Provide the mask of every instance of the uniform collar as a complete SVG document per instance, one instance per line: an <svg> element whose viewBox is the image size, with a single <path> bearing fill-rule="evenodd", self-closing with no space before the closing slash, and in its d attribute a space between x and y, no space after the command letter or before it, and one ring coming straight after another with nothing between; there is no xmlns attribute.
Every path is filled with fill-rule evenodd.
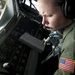
<svg viewBox="0 0 75 75"><path fill-rule="evenodd" d="M65 30L63 32L63 41L68 34L75 26L75 21L73 22L72 23L69 27L65 28Z"/></svg>

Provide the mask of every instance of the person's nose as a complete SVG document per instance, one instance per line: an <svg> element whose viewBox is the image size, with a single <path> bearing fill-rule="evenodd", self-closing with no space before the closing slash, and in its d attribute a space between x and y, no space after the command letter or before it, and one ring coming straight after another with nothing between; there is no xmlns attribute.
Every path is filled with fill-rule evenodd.
<svg viewBox="0 0 75 75"><path fill-rule="evenodd" d="M43 25L48 24L48 21L46 17L44 15L42 18L42 23Z"/></svg>

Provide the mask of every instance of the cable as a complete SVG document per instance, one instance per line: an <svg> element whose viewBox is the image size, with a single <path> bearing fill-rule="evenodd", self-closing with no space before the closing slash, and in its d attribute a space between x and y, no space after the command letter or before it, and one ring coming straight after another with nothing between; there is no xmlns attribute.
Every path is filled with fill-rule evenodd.
<svg viewBox="0 0 75 75"><path fill-rule="evenodd" d="M41 24L41 16L39 14L37 9L33 3L32 0L29 0L30 6L26 5L26 0L22 1L21 0L17 0L18 5L20 14L21 15L24 17L26 17L33 21L39 23L37 24ZM33 5L34 8L32 8Z"/></svg>

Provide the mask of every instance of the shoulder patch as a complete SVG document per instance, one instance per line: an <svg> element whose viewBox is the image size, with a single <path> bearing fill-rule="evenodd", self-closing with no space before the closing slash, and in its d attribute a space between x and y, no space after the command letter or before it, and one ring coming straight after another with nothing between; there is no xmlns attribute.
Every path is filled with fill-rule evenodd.
<svg viewBox="0 0 75 75"><path fill-rule="evenodd" d="M60 58L59 63L59 69L61 69L68 72L74 73L75 64L75 60L73 60L65 58Z"/></svg>

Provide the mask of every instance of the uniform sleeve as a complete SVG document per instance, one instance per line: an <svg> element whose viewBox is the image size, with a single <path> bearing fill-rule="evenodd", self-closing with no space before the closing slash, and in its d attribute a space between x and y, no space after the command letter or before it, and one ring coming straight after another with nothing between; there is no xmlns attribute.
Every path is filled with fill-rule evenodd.
<svg viewBox="0 0 75 75"><path fill-rule="evenodd" d="M75 74L64 71L64 70L59 69L53 74L56 75L75 75Z"/></svg>
<svg viewBox="0 0 75 75"><path fill-rule="evenodd" d="M55 75L75 75L75 44L70 43L72 44L71 45L63 50L62 54L61 55L59 60L58 69L54 74Z"/></svg>
<svg viewBox="0 0 75 75"><path fill-rule="evenodd" d="M73 36L72 32L70 36L69 34L66 39L64 41L62 47L62 52L59 60L58 69L54 74L55 75L75 75L75 37L73 37L72 34ZM74 35L75 36L75 33Z"/></svg>

